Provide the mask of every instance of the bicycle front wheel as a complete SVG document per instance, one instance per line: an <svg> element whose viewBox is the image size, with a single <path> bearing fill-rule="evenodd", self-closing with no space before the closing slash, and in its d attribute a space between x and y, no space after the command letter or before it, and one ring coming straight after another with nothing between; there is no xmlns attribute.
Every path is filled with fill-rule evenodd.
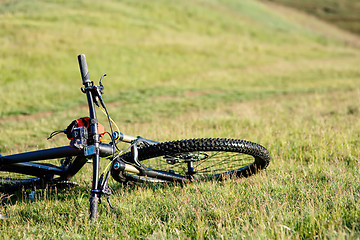
<svg viewBox="0 0 360 240"><path fill-rule="evenodd" d="M266 168L270 161L270 154L263 146L248 141L233 139L208 138L206 139L195 139L172 141L143 147L138 150L138 159L145 168L143 176L136 176L132 174L123 174L128 180L141 182L154 182L183 181L205 180L209 179L220 180L233 177L248 177ZM132 154L128 153L121 156L121 159L126 162L131 162Z"/></svg>

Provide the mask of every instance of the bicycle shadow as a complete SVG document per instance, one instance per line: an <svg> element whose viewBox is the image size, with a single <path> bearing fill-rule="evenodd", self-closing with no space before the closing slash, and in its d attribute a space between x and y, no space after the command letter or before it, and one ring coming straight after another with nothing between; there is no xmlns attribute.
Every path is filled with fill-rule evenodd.
<svg viewBox="0 0 360 240"><path fill-rule="evenodd" d="M81 184L74 186L61 188L57 187L50 187L42 189L31 190L27 189L18 190L10 193L4 192L0 192L0 205L14 205L24 203L30 203L38 201L47 200L68 201L69 199L78 197L79 195L83 196L88 194L90 198L91 186L88 184ZM136 183L130 182L128 183L118 183L110 184L110 188L112 195L116 194L121 191L132 194L131 193L146 189L155 191L161 189L176 187L183 187L185 184L175 183ZM102 197L106 197L106 195L102 193Z"/></svg>

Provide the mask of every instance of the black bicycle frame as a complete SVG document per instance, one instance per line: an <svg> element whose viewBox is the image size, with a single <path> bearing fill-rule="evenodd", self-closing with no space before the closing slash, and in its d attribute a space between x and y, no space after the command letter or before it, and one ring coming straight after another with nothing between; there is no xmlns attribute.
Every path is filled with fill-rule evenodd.
<svg viewBox="0 0 360 240"><path fill-rule="evenodd" d="M0 170L5 171L31 175L39 177L42 177L50 175L59 175L62 179L67 180L76 174L87 161L84 155L84 151L71 146L64 146L60 147L47 149L28 152L4 156L0 157ZM65 158L67 157L78 157L67 166L58 166L50 164L42 163L37 163L33 161L36 161ZM99 146L100 152L100 156L110 156L112 153L112 148L109 144L105 144L101 143Z"/></svg>
<svg viewBox="0 0 360 240"><path fill-rule="evenodd" d="M83 155L83 152L80 150L70 146L61 147L48 149L29 152L16 154L12 155L4 156L1 159L0 169L3 171L15 172L18 173L27 174L35 176L42 177L50 175L59 175L65 179L69 179L74 174L68 175L68 171L74 172L74 169L71 170L70 166L66 168L44 163L34 163L31 161L36 161L77 156Z"/></svg>
<svg viewBox="0 0 360 240"><path fill-rule="evenodd" d="M100 144L98 128L98 123L95 109L94 100L101 99L101 94L96 86L94 86L92 81L90 81L85 55L79 55L78 58L82 79L84 87L83 92L86 93L89 109L90 126L88 130L89 134L86 149L79 149L71 146L67 146L35 151L4 156L0 156L0 170L5 171L21 173L41 177L45 177L49 175L60 175L62 178L67 179L74 175L87 162L87 158L92 158L93 166L93 176L90 203L90 219L95 220L96 218L98 202L101 192L98 187L99 171L99 163L100 155L105 156L110 156L113 152L113 147L109 144ZM59 167L51 164L41 163L34 163L33 161L72 157L74 156L77 158L68 167L61 166Z"/></svg>

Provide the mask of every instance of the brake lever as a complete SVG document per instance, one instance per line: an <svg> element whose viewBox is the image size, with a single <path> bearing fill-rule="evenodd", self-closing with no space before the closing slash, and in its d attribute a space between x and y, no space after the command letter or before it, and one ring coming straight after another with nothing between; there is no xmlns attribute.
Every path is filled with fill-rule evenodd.
<svg viewBox="0 0 360 240"><path fill-rule="evenodd" d="M102 98L103 91L104 89L104 84L103 86L102 82L105 76L108 76L105 74L103 74L99 82L99 86L95 86L94 88L95 94L96 95L95 98L97 98L95 102L99 106L97 102L100 101L100 105L101 104L103 108L106 108L105 104Z"/></svg>
<svg viewBox="0 0 360 240"><path fill-rule="evenodd" d="M99 87L100 85L99 90L100 88L100 93L103 94L104 87L102 83L104 77L108 75L104 74L103 74L99 82Z"/></svg>
<svg viewBox="0 0 360 240"><path fill-rule="evenodd" d="M102 82L105 76L108 76L105 74L103 74L99 82L99 86L94 85L92 81L92 86L89 86L91 87L84 89L85 88L81 88L81 91L84 93L86 93L86 90L89 89L92 91L93 95L93 99L95 104L99 107L99 102L105 108L106 108L105 104L102 98L103 91L104 89L104 84L103 86Z"/></svg>

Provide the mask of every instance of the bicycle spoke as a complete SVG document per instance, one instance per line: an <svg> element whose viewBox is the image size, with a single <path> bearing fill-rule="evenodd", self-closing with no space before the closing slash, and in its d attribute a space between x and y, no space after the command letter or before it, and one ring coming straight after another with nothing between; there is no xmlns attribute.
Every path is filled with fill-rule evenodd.
<svg viewBox="0 0 360 240"><path fill-rule="evenodd" d="M209 173L216 174L222 172L226 172L230 169L236 169L240 168L245 165L251 163L252 157L246 156L242 154L229 152L225 153L220 151L212 152L200 152L184 153L177 156L173 156L175 163L172 164L168 162L169 160L169 156L167 159L163 158L157 158L153 159L144 165L153 168L160 168L166 171L174 171L172 172L185 175L188 171L187 164L187 159L189 158L189 154L193 155L194 169L196 174L204 175ZM201 160L201 155L207 155ZM170 158L171 161L171 155Z"/></svg>
<svg viewBox="0 0 360 240"><path fill-rule="evenodd" d="M232 155L234 156L228 156L230 157L219 162L215 161L212 162L214 162L213 165L209 166L207 166L204 168L200 170L197 168L195 169L197 169L197 173L213 172L221 170L223 171L224 169L226 172L226 168L219 168L220 166L230 166L226 163L231 163L231 165L235 165L235 163L243 162L244 159L232 160L231 159L236 157L236 155ZM206 170L214 167L217 166L217 168L210 171L206 171ZM239 165L236 165L236 168L239 168ZM200 165L196 166L197 167L199 166ZM227 167L228 170L229 167ZM239 155L238 153L237 155Z"/></svg>
<svg viewBox="0 0 360 240"><path fill-rule="evenodd" d="M241 167L241 164L237 165L234 163L243 162L240 160L231 162L234 167L229 167L229 166L226 161L227 159L224 160L220 162L217 162L210 166L208 166L200 170L197 170L198 173L213 172L220 171L226 171L228 169L236 169ZM219 168L222 166L227 166L223 168ZM218 168L212 169L210 168L216 167ZM211 170L207 171L209 169Z"/></svg>

